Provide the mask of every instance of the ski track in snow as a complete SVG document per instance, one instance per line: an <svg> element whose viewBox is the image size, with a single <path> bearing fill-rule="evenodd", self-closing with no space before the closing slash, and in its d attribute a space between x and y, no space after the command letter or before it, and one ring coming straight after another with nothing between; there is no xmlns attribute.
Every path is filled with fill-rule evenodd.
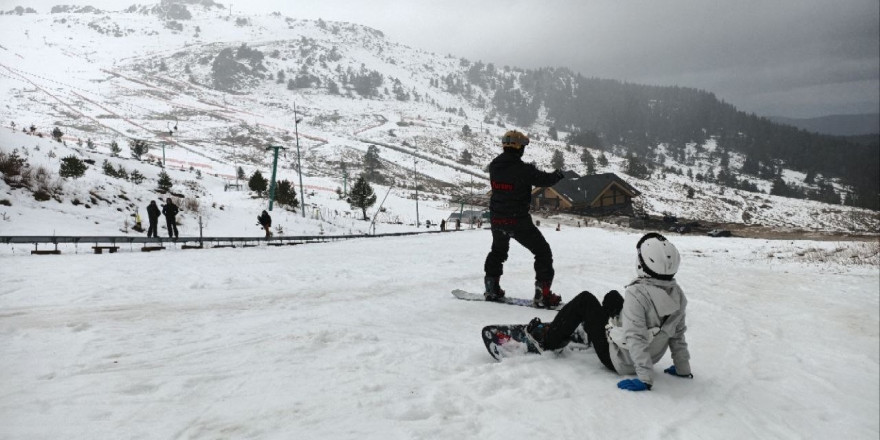
<svg viewBox="0 0 880 440"><path fill-rule="evenodd" d="M679 279L689 299L688 333L695 379L683 380L661 374L670 361L668 354L655 368L655 389L648 393L623 392L614 387L619 377L601 367L592 350L493 361L478 337L482 326L492 323L525 323L535 315L550 321L556 312L456 300L449 292L454 288L480 289L483 259L492 239L486 231L343 242L289 247L115 254L112 260L89 255L47 257L0 256L4 282L0 290L0 368L4 373L0 396L0 438L356 438L360 439L513 438L876 438L878 434L878 339L878 268L854 266L844 270L790 261L766 262L756 250L779 245L758 240L673 237L685 257ZM633 276L635 233L586 228L557 231L545 228L558 267L555 289L567 299L585 288L601 296L611 288L621 289ZM531 255L514 245L501 283L511 296L529 296L532 277ZM815 246L810 242L790 242L789 247Z"/></svg>

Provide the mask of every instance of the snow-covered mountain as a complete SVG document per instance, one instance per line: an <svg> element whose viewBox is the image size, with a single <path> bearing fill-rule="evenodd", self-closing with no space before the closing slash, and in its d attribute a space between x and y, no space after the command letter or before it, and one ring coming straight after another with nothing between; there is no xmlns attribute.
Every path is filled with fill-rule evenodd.
<svg viewBox="0 0 880 440"><path fill-rule="evenodd" d="M377 146L383 166L384 185L375 185L377 195L390 194L379 221L403 226L429 220L436 222L460 207L451 197L486 192L484 165L498 152L498 136L514 127L533 135L526 158L549 170L552 153L561 151L567 168L585 174L580 150L548 136L552 123L540 109L535 123L519 127L492 103L490 93L466 80L468 69L477 63L450 55L440 56L390 41L380 31L355 24L301 20L276 14L259 16L229 15L228 11L209 1L131 7L123 11L109 12L86 7L55 7L51 13L0 16L0 92L2 96L0 150L9 155L17 148L33 168L43 164L48 179L55 178L51 199L35 202L32 188L14 183L0 183L0 198L7 200L2 230L11 234L41 234L66 231L107 233L107 221L123 231L132 213L152 198L163 155L179 196L195 202L184 221L196 222L196 213L212 220L215 234L232 233L250 216L228 220L230 208L251 215L266 203L243 192L227 192L240 166L248 177L255 171L270 174L272 157L265 147L278 144L287 148L279 159L278 178L298 184L297 159L301 160L308 212L319 221L308 226L291 214L292 231L360 231L364 225L335 219L353 219L358 214L335 194L363 170L363 157L371 145ZM696 221L832 232L876 232L880 223L876 212L721 187L689 176L713 174L719 158L711 138L701 145L687 145L688 160L677 163L672 152L664 156L664 169L676 169L679 174L659 170L648 179L622 176L643 193L637 202L646 213L656 216L667 214ZM72 154L95 163L80 180L57 179L60 158ZM130 171L136 169L147 178L141 185L102 174L103 161ZM623 152L610 145L605 151L592 149L593 156L605 155L609 163L596 171L623 173ZM128 143L132 138L149 141L148 165L129 158ZM516 67L490 67L514 79L518 74ZM782 173L791 180L805 181L805 174L789 170ZM63 131L63 144L49 139L55 127ZM771 181L751 179L767 194ZM110 146L115 140L123 152L114 157ZM96 206L106 212L95 226ZM41 137L24 137L32 125ZM732 152L729 161L742 163L744 158ZM416 184L419 190L420 212L415 207ZM50 222L45 211L57 213ZM461 159L466 150L472 161Z"/></svg>

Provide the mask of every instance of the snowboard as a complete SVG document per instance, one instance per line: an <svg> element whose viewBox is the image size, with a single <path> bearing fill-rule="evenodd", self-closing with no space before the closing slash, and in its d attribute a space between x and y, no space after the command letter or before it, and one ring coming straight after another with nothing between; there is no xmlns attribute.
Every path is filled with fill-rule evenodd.
<svg viewBox="0 0 880 440"><path fill-rule="evenodd" d="M500 301L487 301L488 302L495 302L501 304L505 304L536 308L531 299L518 298L505 296ZM451 292L456 298L469 301L486 301L483 294L481 293L476 293L468 292L460 289L456 289ZM549 309L541 308L543 310L559 310L565 305L564 301L554 307Z"/></svg>
<svg viewBox="0 0 880 440"><path fill-rule="evenodd" d="M530 354L543 354L543 350L526 331L526 325L520 324L512 325L489 325L484 327L481 332L482 338L485 346L490 355L497 360ZM591 346L582 327L578 327L576 331L572 334L570 342L564 347L553 352L559 353L566 349L573 350L588 350Z"/></svg>

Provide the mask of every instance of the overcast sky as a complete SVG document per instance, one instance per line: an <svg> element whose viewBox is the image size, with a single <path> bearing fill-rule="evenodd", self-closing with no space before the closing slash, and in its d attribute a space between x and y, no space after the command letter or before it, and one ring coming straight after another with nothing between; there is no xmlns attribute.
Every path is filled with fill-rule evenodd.
<svg viewBox="0 0 880 440"><path fill-rule="evenodd" d="M255 0L217 1L233 8L233 13L247 10L256 13L280 12L295 18L334 20L364 24L383 31L389 39L412 47L503 65L526 67L565 66L585 75L647 84L688 86L708 90L742 110L765 116L810 117L837 114L880 112L880 0L347 0ZM126 0L66 1L62 0L0 0L3 10L28 3L44 14L53 4L86 4L118 10L137 2Z"/></svg>

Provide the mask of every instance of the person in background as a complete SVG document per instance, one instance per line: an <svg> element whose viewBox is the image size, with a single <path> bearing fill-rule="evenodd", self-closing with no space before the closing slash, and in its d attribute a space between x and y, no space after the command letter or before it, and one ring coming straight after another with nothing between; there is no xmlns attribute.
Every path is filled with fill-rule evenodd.
<svg viewBox="0 0 880 440"><path fill-rule="evenodd" d="M155 199L149 203L146 209L148 217L149 225L147 233L147 237L158 237L157 230L157 225L158 219L161 213L160 210L156 204Z"/></svg>
<svg viewBox="0 0 880 440"><path fill-rule="evenodd" d="M176 216L179 212L178 206L174 204L172 198L168 197L166 201L166 204L163 206L162 211L166 218L166 224L168 231L169 237L174 238L179 238L179 234L176 222Z"/></svg>
<svg viewBox="0 0 880 440"><path fill-rule="evenodd" d="M268 238L272 236L270 229L272 222L271 216L269 214L266 210L263 210L261 215L257 217L259 224L264 228L265 232L265 237Z"/></svg>
<svg viewBox="0 0 880 440"><path fill-rule="evenodd" d="M143 232L144 230L142 226L142 220L138 210L135 211L134 217L135 221L134 225L132 229L138 232Z"/></svg>
<svg viewBox="0 0 880 440"><path fill-rule="evenodd" d="M683 291L674 279L680 265L680 255L676 247L659 233L648 233L637 242L637 278L626 287L624 298L615 290L608 292L601 303L592 293L585 290L563 306L551 323L543 323L536 317L527 326L527 333L542 350L558 350L566 345L578 327L582 325L599 359L605 367L622 375L636 374L636 378L620 380L617 385L621 390L644 391L653 389L654 379L653 366L670 350L673 364L662 371L677 378L692 378L689 351L685 336L687 328L685 321L687 300Z"/></svg>

